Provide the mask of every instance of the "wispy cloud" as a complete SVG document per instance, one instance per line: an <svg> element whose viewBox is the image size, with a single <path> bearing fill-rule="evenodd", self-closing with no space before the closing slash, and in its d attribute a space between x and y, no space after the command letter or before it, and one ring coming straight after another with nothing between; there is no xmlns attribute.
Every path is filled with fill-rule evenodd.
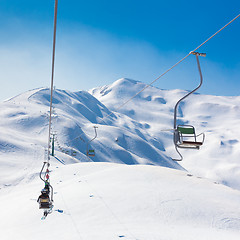
<svg viewBox="0 0 240 240"><path fill-rule="evenodd" d="M59 88L67 89L75 91L82 90L87 90L94 87L111 83L120 78L125 77L134 79L149 83L188 53L178 52L165 52L160 50L146 42L142 42L136 39L118 38L103 31L99 31L85 26L65 26L59 27L57 34L55 84ZM45 27L34 29L27 29L25 25L21 23L18 26L17 32L4 30L5 37L0 40L0 64L1 68L0 77L0 81L4 88L1 93L1 100L15 95L30 89L43 86L49 86L50 82L51 64L51 52L52 36L50 28ZM210 61L206 58L200 62L202 64L205 82L201 92L210 94L235 95L238 94L235 86L240 74L238 69L225 69L215 63ZM160 80L155 85L161 88L175 88L190 89L195 86L198 76L196 64L194 57L192 56ZM221 85L217 84L221 81ZM225 89L220 86L225 86Z"/></svg>

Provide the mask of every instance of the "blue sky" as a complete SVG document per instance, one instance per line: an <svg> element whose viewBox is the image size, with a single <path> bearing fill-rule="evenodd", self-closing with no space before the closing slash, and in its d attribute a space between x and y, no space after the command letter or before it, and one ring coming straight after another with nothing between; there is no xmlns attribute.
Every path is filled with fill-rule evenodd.
<svg viewBox="0 0 240 240"><path fill-rule="evenodd" d="M217 1L169 1L153 0L89 1L59 0L56 55L55 84L57 88L66 89L74 91L85 90L95 87L109 84L120 78L125 77L149 83L187 54L232 19L240 13L240 4L239 0ZM2 86L0 100L8 98L30 89L50 85L51 58L54 0L31 1L27 0L0 0L0 81ZM227 28L198 50L207 53L207 58L200 58L205 83L199 92L204 94L223 95L240 95L240 17ZM158 81L154 85L160 88L167 89L179 88L184 89L192 89L198 82L198 74L194 55L190 56L173 70Z"/></svg>

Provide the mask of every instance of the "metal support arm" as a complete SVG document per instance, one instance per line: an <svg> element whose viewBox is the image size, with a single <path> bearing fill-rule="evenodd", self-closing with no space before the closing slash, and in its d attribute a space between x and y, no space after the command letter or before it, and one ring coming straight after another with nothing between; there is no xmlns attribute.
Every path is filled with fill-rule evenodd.
<svg viewBox="0 0 240 240"><path fill-rule="evenodd" d="M201 87L203 80L201 69L198 56L204 56L205 58L206 54L204 53L192 52L190 53L196 56L196 57L198 68L200 76L200 82L198 86L193 90L180 99L176 104L174 110L174 129L176 129L176 124L177 112L178 106L180 103L182 101L190 95L196 91Z"/></svg>
<svg viewBox="0 0 240 240"><path fill-rule="evenodd" d="M97 135L97 130L96 132L97 126L94 126L95 134L95 136L89 141L88 141L86 146L87 154L88 156L88 147L91 142L95 139L96 139Z"/></svg>
<svg viewBox="0 0 240 240"><path fill-rule="evenodd" d="M177 113L178 107L181 101L182 101L188 97L190 95L198 90L202 85L203 79L200 65L198 56L202 56L204 57L207 55L204 53L192 52L190 53L196 56L196 57L198 68L199 73L200 77L200 82L198 86L193 90L184 96L179 100L178 101L175 106L174 111L174 124L173 128L174 132L173 135L173 139L175 147L176 150L180 157L180 159L172 159L175 161L181 161L183 158L181 154L178 149L177 140L179 138L179 134L177 128Z"/></svg>

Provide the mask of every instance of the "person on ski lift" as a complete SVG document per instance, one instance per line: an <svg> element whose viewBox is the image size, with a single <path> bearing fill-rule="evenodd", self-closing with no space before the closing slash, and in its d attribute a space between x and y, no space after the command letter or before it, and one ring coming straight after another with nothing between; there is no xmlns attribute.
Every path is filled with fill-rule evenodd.
<svg viewBox="0 0 240 240"><path fill-rule="evenodd" d="M46 209L50 208L51 203L50 205L49 191L49 187L48 189L44 188L43 190L42 188L41 194L38 198L37 202L39 203L39 208L42 209L40 208Z"/></svg>

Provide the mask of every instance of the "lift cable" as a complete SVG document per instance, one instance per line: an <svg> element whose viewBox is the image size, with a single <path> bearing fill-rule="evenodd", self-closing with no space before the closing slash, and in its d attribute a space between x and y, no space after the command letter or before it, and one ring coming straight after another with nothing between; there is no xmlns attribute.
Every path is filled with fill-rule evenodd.
<svg viewBox="0 0 240 240"><path fill-rule="evenodd" d="M52 116L52 108L53 90L53 85L54 75L55 59L55 55L56 37L56 32L57 18L57 14L58 0L55 0L55 4L54 19L54 27L53 40L53 44L52 61L52 66L51 83L51 89L50 104L50 108L49 125L48 143L48 151L47 160L49 164L50 156L50 142L51 134Z"/></svg>
<svg viewBox="0 0 240 240"><path fill-rule="evenodd" d="M50 170L49 172L50 160L50 145L52 116L52 108L53 88L54 71L55 59L55 55L56 35L57 15L58 0L55 0L54 15L54 23L53 42L52 63L51 85L51 87L50 106L49 121L49 132L48 137L47 156L47 160L44 161L42 168L40 172L40 178L45 184L44 189L40 192L42 192L41 199L39 195L39 197L40 209L44 209L44 215L43 219L50 213L52 212L53 204L53 188L50 183L49 176ZM49 193L51 193L51 195L49 198Z"/></svg>
<svg viewBox="0 0 240 240"><path fill-rule="evenodd" d="M43 179L41 174L46 166L47 170L45 171L48 172L50 171L48 169L50 165L50 146L51 134L52 116L52 108L53 90L53 86L54 72L55 58L55 54L56 36L56 32L57 18L57 14L58 0L55 0L54 17L54 27L53 40L53 44L52 61L52 66L51 83L51 87L50 102L50 106L49 123L48 141L47 154L47 161L44 161L44 163L42 169L40 173L40 177L45 183L46 181L46 174L45 172L45 175Z"/></svg>
<svg viewBox="0 0 240 240"><path fill-rule="evenodd" d="M130 98L116 109L115 111L117 111L127 104L128 103L134 98L144 91L145 90L162 77L178 65L188 57L194 52L199 49L199 48L205 44L211 39L219 33L234 21L239 17L240 17L240 14L237 15L237 16L225 25L215 33L206 40L193 50L191 51L184 57L171 67L168 69L162 74L154 80L149 84L147 85L141 90ZM106 118L112 115L114 113L112 112L105 117L103 118ZM99 123L100 124L102 121Z"/></svg>

